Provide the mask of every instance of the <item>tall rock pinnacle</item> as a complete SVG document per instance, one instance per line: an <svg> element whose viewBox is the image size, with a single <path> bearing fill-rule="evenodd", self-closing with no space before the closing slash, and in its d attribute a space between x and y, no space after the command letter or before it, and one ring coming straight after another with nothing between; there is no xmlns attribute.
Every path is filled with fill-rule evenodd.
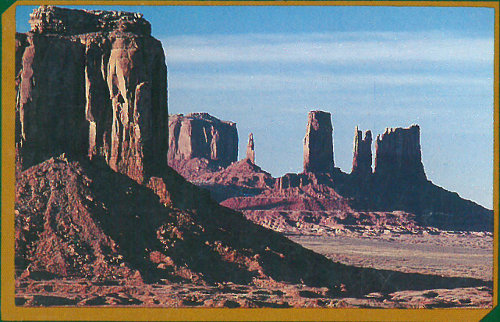
<svg viewBox="0 0 500 322"><path fill-rule="evenodd" d="M255 164L255 153L254 142L253 133L250 133L249 136L246 153L246 157L251 163Z"/></svg>
<svg viewBox="0 0 500 322"><path fill-rule="evenodd" d="M408 128L387 128L383 134L377 137L375 148L376 152L375 161L375 168L374 173L380 178L385 178L387 177L400 179L419 180L426 180L426 176L424 170L421 158L420 133L420 129L418 125L413 125Z"/></svg>
<svg viewBox="0 0 500 322"><path fill-rule="evenodd" d="M333 149L333 141L332 136L333 130L331 120L331 114L323 111L311 111L308 115L308 121L306 133L304 140L304 159L303 164L304 168L304 172L327 173L332 172L334 168Z"/></svg>
<svg viewBox="0 0 500 322"><path fill-rule="evenodd" d="M372 139L372 134L370 130L366 131L363 140L362 132L356 126L355 132L353 153L353 157L352 174L361 175L366 175L372 173L372 153L371 149Z"/></svg>
<svg viewBox="0 0 500 322"><path fill-rule="evenodd" d="M76 157L101 158L114 170L127 175L138 182L142 182L150 176L158 175L167 163L168 136L167 121L167 73L164 54L161 42L150 36L151 26L140 14L123 12L79 10L43 6L34 10L30 17L31 33L16 35L16 147L20 168L26 168L57 154L67 153Z"/></svg>

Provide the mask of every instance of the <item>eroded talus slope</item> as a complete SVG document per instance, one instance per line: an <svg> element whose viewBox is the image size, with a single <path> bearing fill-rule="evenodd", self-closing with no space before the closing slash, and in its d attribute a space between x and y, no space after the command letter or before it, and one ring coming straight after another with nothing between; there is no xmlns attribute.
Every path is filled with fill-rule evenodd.
<svg viewBox="0 0 500 322"><path fill-rule="evenodd" d="M326 287L335 294L358 295L373 291L388 291L485 285L489 283L478 280L458 278L444 278L419 274L407 274L378 270L357 268L335 263L322 256L304 248L277 233L252 223L233 210L220 206L199 188L187 182L170 169L164 178L166 190L156 189L157 194L124 175L112 171L104 162L73 161L62 156L29 168L19 175L16 191L16 267L19 275L51 274L56 277L70 276L97 279L142 279L148 282L164 279L174 282L212 283L227 282L250 284L260 281L273 281L321 287ZM169 202L160 202L165 193L171 197Z"/></svg>

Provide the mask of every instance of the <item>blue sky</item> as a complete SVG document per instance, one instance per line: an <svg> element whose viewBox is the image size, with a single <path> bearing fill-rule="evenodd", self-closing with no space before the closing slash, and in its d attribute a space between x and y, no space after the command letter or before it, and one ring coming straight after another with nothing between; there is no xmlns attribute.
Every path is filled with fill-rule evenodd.
<svg viewBox="0 0 500 322"><path fill-rule="evenodd" d="M322 7L249 7L227 6L212 7L94 6L89 9L109 9L142 12L152 25L153 35L162 41L167 57L170 113L208 112L219 118L237 122L240 139L240 158L244 154L248 132L254 132L257 164L275 176L302 171L302 143L309 110L318 109L331 112L334 129L335 164L347 173L351 170L354 128L369 129L376 135L383 132L386 127L407 126L416 123L420 125L423 160L428 178L437 184L488 207L492 208L493 164L493 86L494 10L487 8L347 7L340 6ZM28 31L27 17L34 7L17 7L17 31Z"/></svg>

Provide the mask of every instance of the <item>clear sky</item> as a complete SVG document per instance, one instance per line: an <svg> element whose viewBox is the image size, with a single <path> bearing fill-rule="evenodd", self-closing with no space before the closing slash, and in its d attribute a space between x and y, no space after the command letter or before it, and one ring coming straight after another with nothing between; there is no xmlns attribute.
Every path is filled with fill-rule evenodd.
<svg viewBox="0 0 500 322"><path fill-rule="evenodd" d="M334 129L334 163L347 173L351 170L354 129L357 124L362 130L370 129L375 136L389 127L420 125L423 162L428 178L437 184L492 209L493 179L493 90L494 10L487 8L350 7L337 6L315 7L161 6L94 6L85 8L142 12L152 25L153 36L162 41L167 57L170 113L207 112L219 118L237 122L240 139L240 158L244 156L248 132L254 133L257 164L275 176L302 171L302 144L309 110L317 109L331 112ZM29 29L28 16L34 7L17 8L17 31L24 32Z"/></svg>

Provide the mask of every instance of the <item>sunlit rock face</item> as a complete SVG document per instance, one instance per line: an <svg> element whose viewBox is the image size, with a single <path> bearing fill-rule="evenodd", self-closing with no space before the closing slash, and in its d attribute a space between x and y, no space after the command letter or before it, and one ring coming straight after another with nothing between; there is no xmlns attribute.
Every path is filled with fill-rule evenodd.
<svg viewBox="0 0 500 322"><path fill-rule="evenodd" d="M167 83L167 71L163 49L160 41L152 37L150 24L140 14L120 12L75 10L42 5L31 14L31 32L16 35L16 148L18 152L18 166L25 168L64 152L78 157L101 158L115 171L125 174L139 182L159 173L167 163L168 136Z"/></svg>
<svg viewBox="0 0 500 322"><path fill-rule="evenodd" d="M168 157L169 163L175 168L174 164L176 160L188 160L198 158L202 158L209 161L213 161L219 165L225 167L236 161L238 156L238 136L236 123L227 121L222 121L206 113L191 113L186 115L178 114L169 116L169 138L170 136Z"/></svg>

